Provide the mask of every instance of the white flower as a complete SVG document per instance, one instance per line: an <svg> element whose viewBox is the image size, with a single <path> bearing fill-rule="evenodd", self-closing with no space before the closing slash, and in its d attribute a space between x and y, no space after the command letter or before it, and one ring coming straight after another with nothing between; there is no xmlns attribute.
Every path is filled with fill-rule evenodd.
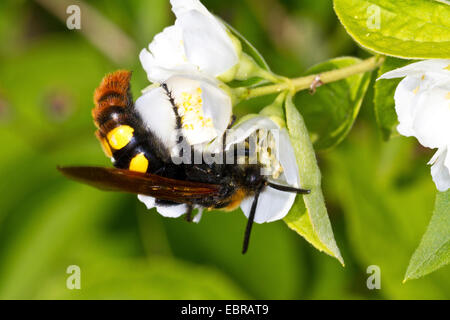
<svg viewBox="0 0 450 320"><path fill-rule="evenodd" d="M257 130L274 133L269 135L263 134L264 137L273 137L275 141L269 144L272 148L272 153L273 157L270 158L270 165L268 179L277 183L296 187L300 185L297 163L292 145L286 129L282 129L273 121L269 117L257 116L241 123L234 128L234 132L227 141L227 148L234 144L244 141L248 137L256 132ZM258 200L254 221L258 223L270 222L282 219L287 215L295 200L297 194L276 190L267 186L261 193ZM245 215L249 216L254 197L248 197L242 201L240 206ZM266 143L263 140L259 145Z"/></svg>
<svg viewBox="0 0 450 320"><path fill-rule="evenodd" d="M186 214L188 210L188 206L186 204L170 205L172 206L164 205L156 205L156 199L152 197L143 195L138 195L138 199L143 203L144 203L148 210L149 209L156 208L158 212L164 217L177 218L184 214ZM196 215L193 220L195 222L199 222L202 214L202 209L200 209Z"/></svg>
<svg viewBox="0 0 450 320"><path fill-rule="evenodd" d="M152 197L143 195L138 195L138 199L143 203L144 203L148 210L149 209L156 208L159 214L165 217L177 218L187 213L189 207L185 204L169 205L156 205L156 199ZM203 208L199 207L196 207L197 211L195 215L192 220L193 222L198 223L202 216Z"/></svg>
<svg viewBox="0 0 450 320"><path fill-rule="evenodd" d="M435 154L430 161L429 164L432 164L431 171L432 176L438 190L442 191L446 191L450 186L450 157L448 154L448 147L446 148L439 148Z"/></svg>
<svg viewBox="0 0 450 320"><path fill-rule="evenodd" d="M165 83L173 98L177 109L178 114L181 118L182 133L190 145L207 143L214 139L218 136L222 136L231 121L232 109L231 99L226 92L221 89L215 84L207 80L202 78L183 76L172 76ZM165 89L161 86L146 91L143 95L136 100L135 107L147 128L154 133L169 150L174 151L176 144L176 117L173 106Z"/></svg>
<svg viewBox="0 0 450 320"><path fill-rule="evenodd" d="M437 60L427 60L411 64L401 68L385 73L379 79L387 79L401 77L405 77L399 84L395 93L395 107L399 121L397 129L401 135L416 137L424 147L439 149L428 164L432 164L431 173L438 190L445 191L450 188L450 156L448 152L450 145L450 60Z"/></svg>
<svg viewBox="0 0 450 320"><path fill-rule="evenodd" d="M172 9L176 16L176 20L174 25L166 28L160 33L155 36L148 49L143 49L140 54L140 60L151 82L162 82L175 74L191 74L195 72L200 72L211 77L218 77L238 64L240 52L240 45L232 37L225 26L215 17L197 0L171 0Z"/></svg>

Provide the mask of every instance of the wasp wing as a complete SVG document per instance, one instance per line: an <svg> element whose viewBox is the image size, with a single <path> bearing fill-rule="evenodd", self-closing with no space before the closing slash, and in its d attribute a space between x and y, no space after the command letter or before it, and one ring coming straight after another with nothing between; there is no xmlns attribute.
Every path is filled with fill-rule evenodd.
<svg viewBox="0 0 450 320"><path fill-rule="evenodd" d="M196 199L213 196L218 196L220 192L220 185L200 183L166 178L161 176L145 173L136 172L124 169L84 166L76 167L58 167L58 170L67 177L92 186L102 190L111 191L117 191L150 196L163 200L171 201L179 203L191 203L193 199Z"/></svg>

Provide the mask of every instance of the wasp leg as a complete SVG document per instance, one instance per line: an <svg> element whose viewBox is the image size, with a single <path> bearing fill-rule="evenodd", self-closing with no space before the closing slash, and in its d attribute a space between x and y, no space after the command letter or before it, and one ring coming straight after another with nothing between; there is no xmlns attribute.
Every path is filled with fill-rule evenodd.
<svg viewBox="0 0 450 320"><path fill-rule="evenodd" d="M236 116L234 115L232 115L231 120L222 138L222 147L223 163L227 162L226 161L226 144L227 130L229 130L235 122L236 120Z"/></svg>
<svg viewBox="0 0 450 320"><path fill-rule="evenodd" d="M178 111L178 107L175 102L175 100L171 92L166 83L160 83L161 87L165 92L168 98L168 99L172 106L173 111L175 115L176 121L176 128L175 128L179 134L177 143L179 144L183 142L186 143L186 140L187 141L182 133L182 119ZM182 148L180 148L179 155L181 158L183 154L183 152Z"/></svg>
<svg viewBox="0 0 450 320"><path fill-rule="evenodd" d="M188 222L192 222L192 216L193 208L192 204L189 204L188 207L188 209L186 213L186 221Z"/></svg>
<svg viewBox="0 0 450 320"><path fill-rule="evenodd" d="M171 92L166 83L161 83L161 86L165 92L172 106L174 113L176 117L176 129L178 129L178 130L182 128L182 121L180 116L178 112L178 108L175 102L175 100Z"/></svg>
<svg viewBox="0 0 450 320"><path fill-rule="evenodd" d="M258 201L260 193L262 188L260 188L256 191L255 196L252 205L245 232L243 245L242 254L245 254L247 252L250 238L251 231L255 216Z"/></svg>
<svg viewBox="0 0 450 320"><path fill-rule="evenodd" d="M236 120L236 116L234 115L232 115L231 120L227 128L228 129L230 129L234 124Z"/></svg>

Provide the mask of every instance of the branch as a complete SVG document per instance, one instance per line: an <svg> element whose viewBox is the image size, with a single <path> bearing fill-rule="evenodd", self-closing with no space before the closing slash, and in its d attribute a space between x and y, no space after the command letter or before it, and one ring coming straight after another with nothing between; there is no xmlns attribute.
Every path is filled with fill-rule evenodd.
<svg viewBox="0 0 450 320"><path fill-rule="evenodd" d="M314 82L320 79L321 83L324 84L341 80L356 74L372 71L382 65L385 59L383 56L374 56L358 63L341 69L332 70L327 72L292 79L288 79L283 83L259 87L253 88L240 88L236 89L238 97L243 100L280 92L287 90L291 90L296 93L302 90L309 89Z"/></svg>

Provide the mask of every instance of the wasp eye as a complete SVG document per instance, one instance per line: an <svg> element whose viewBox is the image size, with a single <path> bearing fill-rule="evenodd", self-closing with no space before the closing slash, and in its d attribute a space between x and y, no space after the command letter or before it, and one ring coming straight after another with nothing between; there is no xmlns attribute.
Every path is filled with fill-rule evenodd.
<svg viewBox="0 0 450 320"><path fill-rule="evenodd" d="M251 186L256 185L260 183L261 177L259 168L255 167L248 167L245 174L245 184Z"/></svg>

